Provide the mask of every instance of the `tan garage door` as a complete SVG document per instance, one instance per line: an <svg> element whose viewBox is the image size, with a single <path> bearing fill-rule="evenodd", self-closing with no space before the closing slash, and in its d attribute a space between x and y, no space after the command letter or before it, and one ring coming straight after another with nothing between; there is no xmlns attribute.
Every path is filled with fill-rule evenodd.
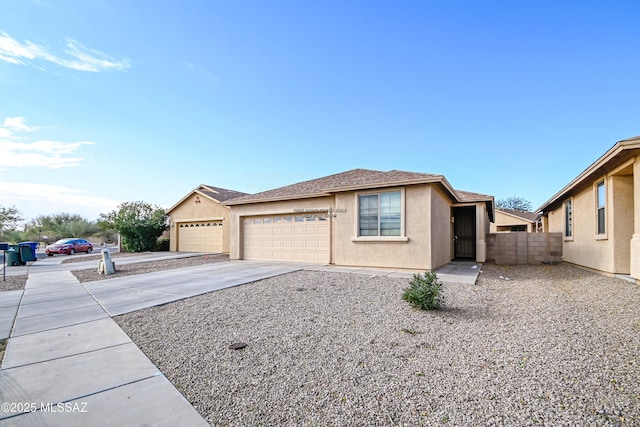
<svg viewBox="0 0 640 427"><path fill-rule="evenodd" d="M222 252L223 248L223 229L221 221L202 221L198 222L191 222L179 223L178 228L178 251L193 252Z"/></svg>
<svg viewBox="0 0 640 427"><path fill-rule="evenodd" d="M312 215L292 215L248 217L243 220L243 258L249 260L269 260L320 263L329 263L330 244L328 215L324 214L314 214Z"/></svg>

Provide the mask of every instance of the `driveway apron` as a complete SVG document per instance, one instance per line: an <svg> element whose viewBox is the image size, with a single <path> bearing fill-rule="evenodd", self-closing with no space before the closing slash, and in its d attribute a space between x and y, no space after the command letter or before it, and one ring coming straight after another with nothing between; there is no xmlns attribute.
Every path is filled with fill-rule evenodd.
<svg viewBox="0 0 640 427"><path fill-rule="evenodd" d="M224 263L100 281L83 285L55 259L39 261L31 267L24 292L0 293L0 337L10 336L0 371L0 426L44 425L49 426L177 425L200 426L209 425L110 317L112 316L297 270L297 267L259 263Z"/></svg>

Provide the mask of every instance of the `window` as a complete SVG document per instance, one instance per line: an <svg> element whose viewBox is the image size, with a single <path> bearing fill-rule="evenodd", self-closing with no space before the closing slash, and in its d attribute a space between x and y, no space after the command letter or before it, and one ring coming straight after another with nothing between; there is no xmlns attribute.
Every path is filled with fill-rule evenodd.
<svg viewBox="0 0 640 427"><path fill-rule="evenodd" d="M361 195L358 197L359 207L359 236L401 236L401 191L385 193Z"/></svg>
<svg viewBox="0 0 640 427"><path fill-rule="evenodd" d="M572 200L569 200L565 202L565 237L572 237L572 214L573 216L572 207Z"/></svg>
<svg viewBox="0 0 640 427"><path fill-rule="evenodd" d="M606 199L605 184L603 180L602 182L598 183L596 187L597 187L597 234L605 234L606 229L605 224L605 209Z"/></svg>

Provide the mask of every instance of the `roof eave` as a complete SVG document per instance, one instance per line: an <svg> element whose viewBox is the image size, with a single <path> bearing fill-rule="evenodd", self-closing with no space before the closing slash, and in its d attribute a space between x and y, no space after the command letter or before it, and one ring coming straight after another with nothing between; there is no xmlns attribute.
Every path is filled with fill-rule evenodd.
<svg viewBox="0 0 640 427"><path fill-rule="evenodd" d="M222 203L220 201L204 193L199 190L201 187L205 187L209 188L208 186L203 184L204 185L200 185L187 194L175 204L165 211L167 215L168 214L175 209L187 199L195 193L196 193L213 201L218 203Z"/></svg>
<svg viewBox="0 0 640 427"><path fill-rule="evenodd" d="M536 213L544 212L550 206L558 202L558 200L589 178L592 174L610 161L624 151L635 149L640 149L640 140L637 136L626 140L619 141L610 149L575 178L537 209Z"/></svg>

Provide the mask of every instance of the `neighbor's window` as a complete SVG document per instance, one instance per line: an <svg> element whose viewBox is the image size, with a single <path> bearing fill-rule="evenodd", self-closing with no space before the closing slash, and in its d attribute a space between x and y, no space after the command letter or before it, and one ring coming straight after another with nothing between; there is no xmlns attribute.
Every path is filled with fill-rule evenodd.
<svg viewBox="0 0 640 427"><path fill-rule="evenodd" d="M359 236L401 236L401 192L390 192L386 193L361 195L358 197L359 205Z"/></svg>
<svg viewBox="0 0 640 427"><path fill-rule="evenodd" d="M572 235L572 218L573 214L572 209L572 200L569 200L565 202L565 236L567 237L571 237Z"/></svg>
<svg viewBox="0 0 640 427"><path fill-rule="evenodd" d="M605 234L605 208L606 200L605 185L604 181L597 184L597 234Z"/></svg>

